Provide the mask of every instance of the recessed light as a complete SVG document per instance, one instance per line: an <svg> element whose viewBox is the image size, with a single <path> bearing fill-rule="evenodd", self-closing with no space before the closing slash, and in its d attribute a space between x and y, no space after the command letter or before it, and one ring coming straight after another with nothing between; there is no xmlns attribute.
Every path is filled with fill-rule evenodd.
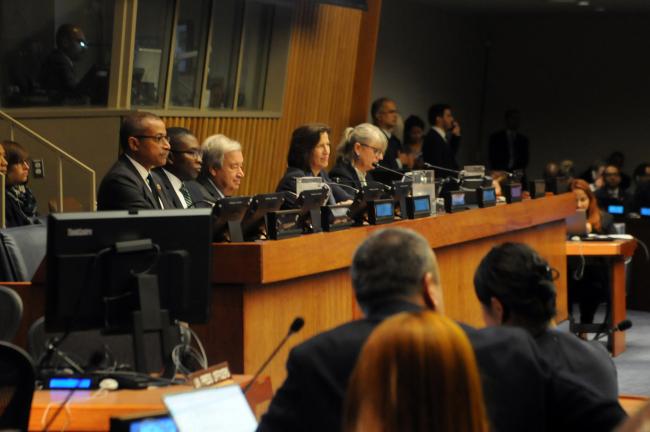
<svg viewBox="0 0 650 432"><path fill-rule="evenodd" d="M587 0L582 0L578 2L577 5L582 7L586 7L590 5L590 2Z"/></svg>

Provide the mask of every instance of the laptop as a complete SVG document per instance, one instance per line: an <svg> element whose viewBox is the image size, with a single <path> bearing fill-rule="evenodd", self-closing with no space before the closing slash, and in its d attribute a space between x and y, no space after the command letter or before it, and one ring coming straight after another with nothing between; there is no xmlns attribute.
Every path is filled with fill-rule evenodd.
<svg viewBox="0 0 650 432"><path fill-rule="evenodd" d="M573 215L568 216L565 220L567 228L567 236L570 238L574 236L577 236L582 238L587 236L588 234L586 225L587 219L585 210L577 209Z"/></svg>
<svg viewBox="0 0 650 432"><path fill-rule="evenodd" d="M187 392L164 395L163 400L177 427L179 432L194 432L203 431L254 432L257 427L257 421L239 385L230 385L226 386L210 388Z"/></svg>

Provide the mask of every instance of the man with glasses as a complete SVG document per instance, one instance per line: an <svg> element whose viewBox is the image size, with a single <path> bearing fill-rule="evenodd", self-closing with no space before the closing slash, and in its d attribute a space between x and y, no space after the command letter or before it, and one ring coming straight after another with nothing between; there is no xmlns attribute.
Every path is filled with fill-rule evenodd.
<svg viewBox="0 0 650 432"><path fill-rule="evenodd" d="M154 171L159 174L163 182L163 188L168 200L174 208L182 209L196 207L195 198L193 198L189 185L191 181L196 179L201 169L202 157L199 143L197 139L188 129L179 127L167 128L167 133L169 137L170 150L164 167L155 168Z"/></svg>
<svg viewBox="0 0 650 432"><path fill-rule="evenodd" d="M157 167L161 167L166 164L170 148L165 123L155 114L144 112L139 112L127 116L123 121L120 130L120 144L122 153L101 182L98 193L98 210L158 209L173 208L172 204L168 202L166 195L163 190L163 182L159 175L152 170Z"/></svg>
<svg viewBox="0 0 650 432"><path fill-rule="evenodd" d="M396 161L401 144L400 139L394 134L398 121L399 113L395 102L387 97L383 97L374 101L371 106L371 113L373 124L379 128L385 134L388 141L387 147L383 159L380 164L394 170L398 170L398 165Z"/></svg>
<svg viewBox="0 0 650 432"><path fill-rule="evenodd" d="M606 164L603 174L604 185L595 191L595 195L601 209L607 210L608 205L623 205L629 202L630 198L626 191L622 186L621 175L619 167L613 164Z"/></svg>

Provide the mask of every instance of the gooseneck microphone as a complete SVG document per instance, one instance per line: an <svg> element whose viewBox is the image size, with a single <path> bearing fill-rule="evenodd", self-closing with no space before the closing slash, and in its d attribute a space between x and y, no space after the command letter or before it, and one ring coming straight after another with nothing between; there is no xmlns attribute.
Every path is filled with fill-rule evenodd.
<svg viewBox="0 0 650 432"><path fill-rule="evenodd" d="M620 322L615 326L611 328L608 332L610 334L616 332L622 332L627 330L631 328L632 327L632 323L629 319L625 319Z"/></svg>
<svg viewBox="0 0 650 432"><path fill-rule="evenodd" d="M444 171L457 175L461 175L462 171L447 168L430 164L431 163L423 162L423 165L428 168L432 168L431 169Z"/></svg>
<svg viewBox="0 0 650 432"><path fill-rule="evenodd" d="M301 317L296 317L291 324L289 330L287 334L276 348L258 370L255 374L251 380L246 386L243 391L245 394L250 389L253 384L271 361L291 336L301 330L304 325L304 319Z"/></svg>
<svg viewBox="0 0 650 432"><path fill-rule="evenodd" d="M379 164L375 162L375 163L372 164L375 169L381 169L403 177L410 177L413 175L410 173L403 173L384 166Z"/></svg>
<svg viewBox="0 0 650 432"><path fill-rule="evenodd" d="M335 185L340 186L346 188L355 192L355 194L359 192L359 189L353 187L342 182L341 178L339 177L335 177L333 182L325 182L326 184L331 185Z"/></svg>

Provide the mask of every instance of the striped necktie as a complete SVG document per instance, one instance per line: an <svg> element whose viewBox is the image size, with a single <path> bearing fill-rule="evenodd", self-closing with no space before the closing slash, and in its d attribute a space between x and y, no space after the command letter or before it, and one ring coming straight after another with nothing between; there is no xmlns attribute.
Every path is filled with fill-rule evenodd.
<svg viewBox="0 0 650 432"><path fill-rule="evenodd" d="M194 204L189 192L186 187L184 183L182 183L180 189L180 191L184 198L187 208L191 208Z"/></svg>

